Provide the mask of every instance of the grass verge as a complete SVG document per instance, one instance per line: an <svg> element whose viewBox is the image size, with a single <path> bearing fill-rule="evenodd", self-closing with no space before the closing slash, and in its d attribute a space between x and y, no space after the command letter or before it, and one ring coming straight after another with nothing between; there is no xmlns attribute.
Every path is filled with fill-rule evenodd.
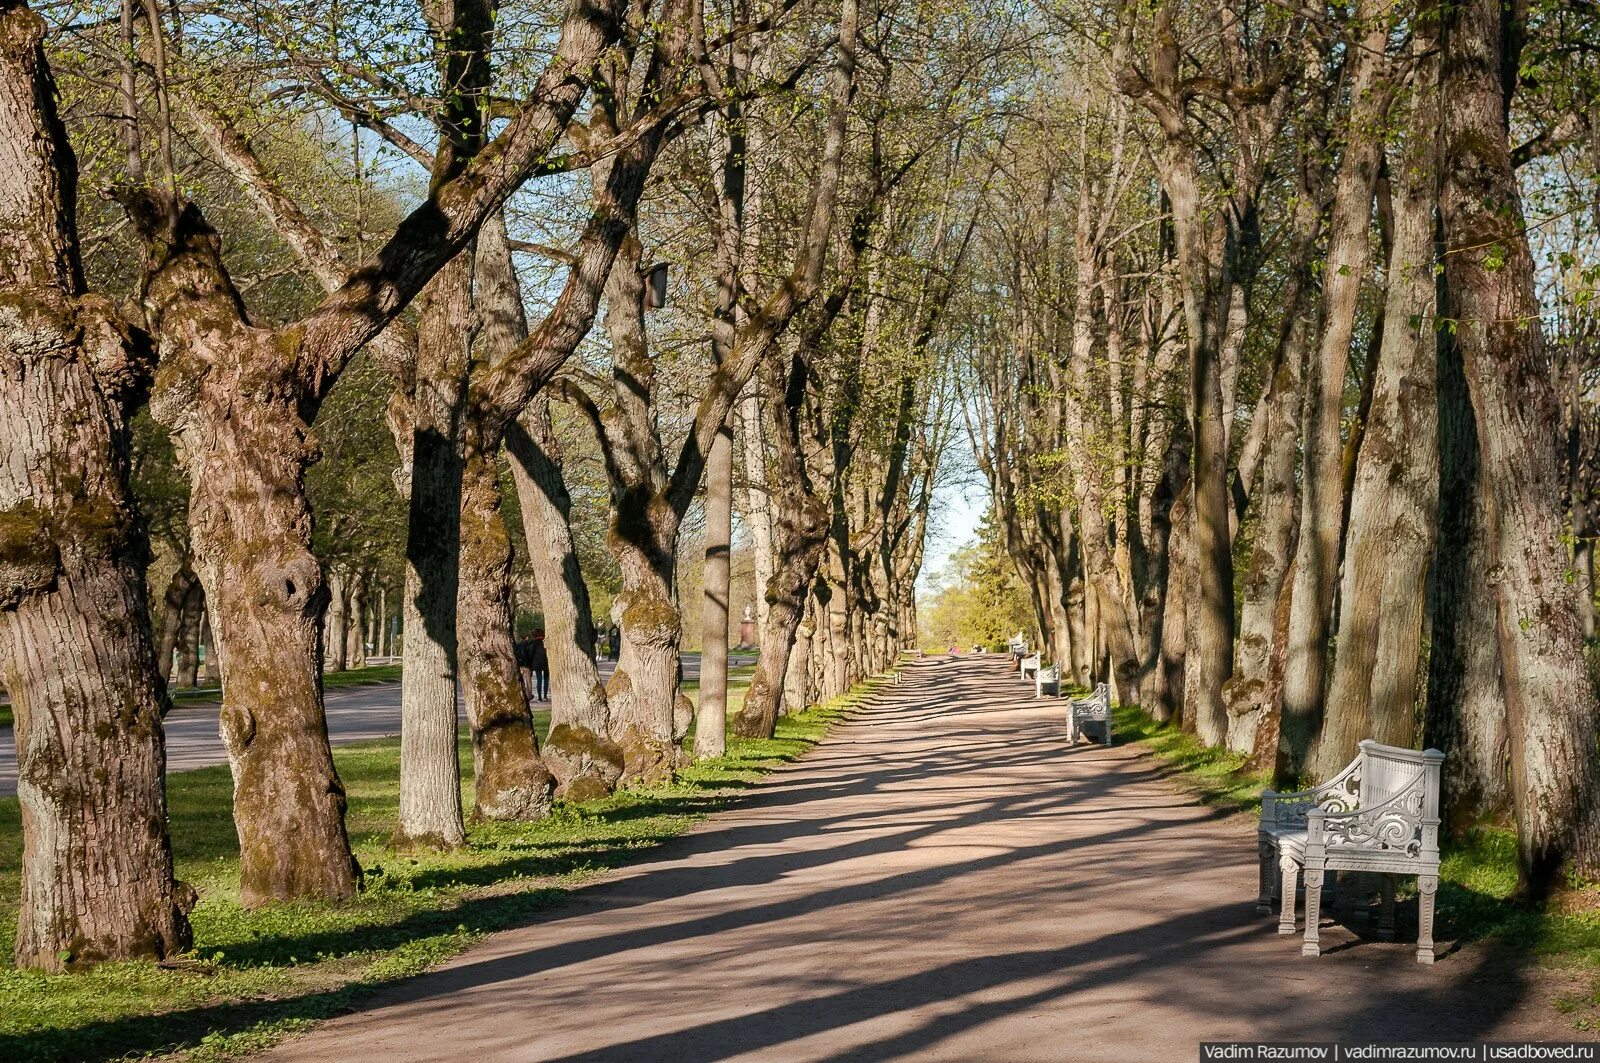
<svg viewBox="0 0 1600 1063"><path fill-rule="evenodd" d="M338 747L334 757L349 794L348 830L367 879L360 897L347 905L293 904L246 912L238 902L237 842L230 815L231 785L226 766L172 775L169 779L172 836L180 877L198 887L202 900L193 915L196 949L175 963L110 963L83 975L49 976L0 967L0 1059L22 1063L71 1060L83 1063L174 1054L188 1060L224 1060L260 1048L353 1005L374 985L422 972L494 930L522 924L595 875L634 860L737 798L741 790L819 742L829 724L850 712L868 688L782 720L772 741L732 739L726 757L692 765L670 786L626 792L599 801L559 806L550 818L536 823L480 823L469 826L469 846L453 853L399 853L385 846L397 820L398 741L385 740ZM19 885L20 835L18 806L15 798L0 801L0 953L9 958L14 937ZM464 798L470 803L470 749L462 742Z"/></svg>
<svg viewBox="0 0 1600 1063"><path fill-rule="evenodd" d="M1441 863L1438 902L1439 936L1445 940L1490 941L1533 955L1546 963L1587 971L1588 991L1559 997L1557 1007L1569 1016L1578 1030L1600 1030L1600 885L1577 884L1553 901L1537 908L1512 901L1517 882L1515 833L1507 829L1485 828L1446 842ZM1206 803L1259 814L1261 792L1269 782L1265 774L1245 770L1245 756L1205 747L1181 729L1160 723L1134 706L1114 709L1118 737L1139 741L1163 762L1174 767Z"/></svg>

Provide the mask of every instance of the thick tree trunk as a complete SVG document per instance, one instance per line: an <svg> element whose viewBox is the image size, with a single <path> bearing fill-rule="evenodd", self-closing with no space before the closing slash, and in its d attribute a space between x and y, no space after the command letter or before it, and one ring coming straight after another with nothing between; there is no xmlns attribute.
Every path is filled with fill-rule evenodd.
<svg viewBox="0 0 1600 1063"><path fill-rule="evenodd" d="M472 737L476 815L493 820L533 820L549 814L553 780L540 756L530 708L512 641L514 622L509 592L513 550L502 516L498 469L492 455L484 453L479 440L468 438L461 502L461 564L457 620L457 640L462 692Z"/></svg>
<svg viewBox="0 0 1600 1063"><path fill-rule="evenodd" d="M1345 149L1336 180L1323 283L1322 334L1318 350L1307 366L1303 421L1304 460L1300 520L1284 678L1280 739L1284 747L1286 768L1293 773L1303 772L1322 722L1334 596L1336 589L1345 509L1341 425L1345 379L1360 290L1369 273L1373 193L1382 156L1382 126L1391 93L1385 83L1388 0L1377 0L1357 6L1364 35L1350 62L1354 64Z"/></svg>
<svg viewBox="0 0 1600 1063"><path fill-rule="evenodd" d="M521 420L508 429L507 438L527 542L529 561L535 576L546 627L546 644L551 676L551 724L543 754L558 783L557 797L583 801L610 793L623 773L623 751L611 741L612 725L606 696L591 649L595 638L589 594L579 566L569 519L571 500L563 481L547 404L538 399Z"/></svg>
<svg viewBox="0 0 1600 1063"><path fill-rule="evenodd" d="M1439 528L1430 581L1430 650L1424 742L1445 752L1451 769L1444 775L1443 815L1447 828L1456 836L1481 823L1507 820L1511 809L1505 707L1495 630L1497 606L1488 574L1491 564L1487 534L1486 502L1482 496L1479 442L1460 353L1450 332L1443 333L1439 349L1438 408L1440 471ZM1453 307L1440 306L1445 316L1453 316Z"/></svg>
<svg viewBox="0 0 1600 1063"><path fill-rule="evenodd" d="M212 623L223 691L221 729L234 777L234 814L241 847L241 900L247 906L302 897L344 899L354 894L357 874L344 827L345 797L329 749L321 686L322 628L328 594L310 544L311 518L304 491L304 472L316 448L293 395L260 379L262 366L287 371L276 334L250 326L218 256L218 238L193 207L184 207L175 227L163 233L149 203L132 202L129 212L157 250L144 293L155 330L162 338L164 368L151 403L154 414L171 429L191 487L189 525L196 564Z"/></svg>
<svg viewBox="0 0 1600 1063"><path fill-rule="evenodd" d="M1438 452L1435 207L1436 202L1438 94L1431 26L1412 40L1418 59L1406 144L1398 175L1382 339L1352 490L1344 559L1337 647L1323 729L1311 763L1314 778L1332 778L1355 754L1362 738L1410 748L1416 739L1426 611L1425 584L1435 544L1438 502Z"/></svg>
<svg viewBox="0 0 1600 1063"><path fill-rule="evenodd" d="M464 253L445 266L422 294L416 382L402 426L402 450L409 453L409 495L404 602L405 644L402 676L400 797L397 843L446 849L464 844L458 755L457 642L463 461L460 431L471 317L472 254Z"/></svg>
<svg viewBox="0 0 1600 1063"><path fill-rule="evenodd" d="M1600 870L1600 841L1596 828L1596 692L1584 657L1582 623L1562 538L1564 493L1553 429L1559 423L1560 407L1543 340L1532 260L1508 145L1507 106L1518 57L1506 41L1522 31L1493 0L1471 0L1452 10L1444 31L1445 164L1441 209L1447 246L1446 275L1459 321L1457 337L1479 433L1497 609L1497 642L1503 674L1521 869L1526 890L1537 897L1549 888L1567 862L1589 877Z"/></svg>
<svg viewBox="0 0 1600 1063"><path fill-rule="evenodd" d="M76 162L55 109L55 86L42 48L46 23L17 0L0 0L0 154L6 161L0 188L0 273L6 307L0 332L0 682L12 699L23 839L18 928L14 952L16 965L56 972L109 960L167 957L188 948L193 890L174 880L164 791L163 686L156 669L143 568L147 547L138 532L128 486L130 412L149 382L150 352L121 321L111 304L85 292L75 230Z"/></svg>

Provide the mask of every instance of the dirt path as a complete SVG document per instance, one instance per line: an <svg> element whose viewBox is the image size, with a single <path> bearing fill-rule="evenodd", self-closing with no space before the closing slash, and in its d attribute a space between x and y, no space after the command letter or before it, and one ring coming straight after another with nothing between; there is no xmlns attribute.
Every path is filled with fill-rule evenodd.
<svg viewBox="0 0 1600 1063"><path fill-rule="evenodd" d="M1194 804L1138 748L1067 747L1058 703L1034 701L993 659L926 663L796 766L778 774L749 802L661 849L659 857L587 889L535 925L497 935L438 971L382 990L361 1012L332 1021L271 1053L273 1060L422 1061L829 1059L1184 1061L1197 1059L1197 1042L1210 1039L1363 1040L1566 1038L1573 1035L1517 963L1483 949L1448 950L1432 969L1413 963L1411 945L1361 941L1340 926L1324 931L1324 957L1308 961L1255 910L1253 823ZM1414 933L1414 914L1402 908L1400 934Z"/></svg>

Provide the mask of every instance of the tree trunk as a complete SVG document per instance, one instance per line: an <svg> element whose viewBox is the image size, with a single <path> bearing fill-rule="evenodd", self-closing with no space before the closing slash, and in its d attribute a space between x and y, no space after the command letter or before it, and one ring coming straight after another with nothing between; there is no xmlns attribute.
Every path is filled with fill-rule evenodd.
<svg viewBox="0 0 1600 1063"><path fill-rule="evenodd" d="M356 669L366 668L367 624L367 576L358 572L351 582L349 597L349 621L346 645L346 667Z"/></svg>
<svg viewBox="0 0 1600 1063"><path fill-rule="evenodd" d="M1497 606L1488 575L1491 565L1487 532L1486 502L1482 495L1479 441L1459 349L1449 331L1443 331L1439 344L1438 408L1440 471L1439 530L1430 578L1430 651L1424 741L1446 753L1450 769L1444 776L1443 817L1448 831L1458 836L1477 824L1507 819L1511 809L1505 705L1495 631ZM1451 316L1455 309L1441 301L1442 315Z"/></svg>
<svg viewBox="0 0 1600 1063"><path fill-rule="evenodd" d="M551 679L551 726L544 748L545 762L558 781L557 797L582 801L603 796L614 789L623 771L623 751L611 740L612 724L606 696L591 649L595 638L589 594L579 566L569 519L571 501L563 481L547 404L539 399L506 433L527 542L529 561L535 576L544 618Z"/></svg>
<svg viewBox="0 0 1600 1063"><path fill-rule="evenodd" d="M1312 760L1312 776L1331 779L1354 755L1362 738L1410 748L1416 739L1426 609L1425 584L1435 542L1438 504L1438 452L1435 207L1436 201L1438 98L1432 27L1417 30L1412 43L1418 61L1406 143L1397 178L1394 226L1382 339L1352 490L1344 560L1337 648L1323 729Z"/></svg>
<svg viewBox="0 0 1600 1063"><path fill-rule="evenodd" d="M348 668L348 643L350 622L349 611L349 587L347 577L341 572L335 570L330 572L328 578L330 597L325 643L327 655L325 670L339 672Z"/></svg>
<svg viewBox="0 0 1600 1063"><path fill-rule="evenodd" d="M702 631L701 638L700 699L696 715L694 754L697 758L721 757L726 751L728 656L733 457L732 427L726 426L716 438L706 464Z"/></svg>
<svg viewBox="0 0 1600 1063"><path fill-rule="evenodd" d="M471 315L472 254L464 253L443 268L422 294L416 383L402 428L410 468L404 614L407 633L402 674L400 799L397 843L447 849L464 844L458 751L457 642L463 461L460 427Z"/></svg>
<svg viewBox="0 0 1600 1063"><path fill-rule="evenodd" d="M177 656L174 685L180 688L195 688L199 683L200 650L205 609L205 597L202 589L197 582L186 597L181 616L177 639Z"/></svg>
<svg viewBox="0 0 1600 1063"><path fill-rule="evenodd" d="M152 400L152 411L171 431L190 485L189 529L198 572L212 621L223 691L221 727L234 777L234 814L241 847L241 899L247 907L301 897L344 899L354 894L357 874L344 827L345 800L328 745L321 686L322 630L327 594L320 567L310 548L311 517L304 491L304 470L317 451L292 390L276 387L261 375L288 371L275 333L250 326L220 260L217 236L194 207L182 205L176 224L164 229L152 203L130 200L129 211L153 252L144 295L155 334L162 337L164 369Z"/></svg>
<svg viewBox="0 0 1600 1063"><path fill-rule="evenodd" d="M1445 164L1441 209L1447 245L1446 276L1460 321L1457 336L1480 438L1488 533L1498 607L1497 640L1503 672L1520 865L1526 890L1537 897L1550 888L1566 863L1588 877L1600 870L1600 842L1596 830L1596 693L1583 652L1582 624L1562 538L1564 491L1552 428L1559 424L1560 407L1544 344L1529 244L1508 144L1507 107L1518 57L1513 43L1522 28L1491 0L1471 0L1451 10L1444 32Z"/></svg>
<svg viewBox="0 0 1600 1063"><path fill-rule="evenodd" d="M752 384L742 399L739 419L746 484L743 517L749 531L754 571L754 602L757 627L757 645L763 644L768 612L768 588L776 567L773 543L774 518L768 478L766 433L761 414L761 397L759 388Z"/></svg>
<svg viewBox="0 0 1600 1063"><path fill-rule="evenodd" d="M476 815L493 820L533 820L549 814L553 780L541 758L528 699L513 645L514 620L509 593L513 551L502 515L498 469L493 455L485 453L480 440L468 437L460 511L461 543L457 633L462 692L472 737Z"/></svg>
<svg viewBox="0 0 1600 1063"><path fill-rule="evenodd" d="M151 352L120 319L111 304L85 291L75 227L76 162L55 108L56 89L43 49L46 23L18 1L0 2L0 154L7 160L0 188L0 272L6 306L0 330L0 569L0 682L12 699L23 839L18 926L14 955L17 966L56 972L109 960L167 957L188 948L193 891L175 880L165 820L163 712L167 705L156 667L143 567L148 547L139 533L128 487L131 412L150 380Z"/></svg>
<svg viewBox="0 0 1600 1063"><path fill-rule="evenodd" d="M1259 509L1250 564L1246 575L1234 669L1229 688L1229 748L1237 752L1251 752L1256 746L1256 729L1267 699L1274 645L1275 620L1295 550L1298 513L1297 471L1301 372L1309 327L1298 299L1290 302L1288 330L1263 408L1265 449L1260 468Z"/></svg>
<svg viewBox="0 0 1600 1063"><path fill-rule="evenodd" d="M1354 65L1345 149L1336 178L1323 283L1322 333L1319 348L1307 366L1303 421L1304 460L1300 524L1285 663L1280 739L1284 746L1287 771L1302 773L1322 722L1334 595L1337 586L1341 531L1344 521L1341 426L1345 380L1360 290L1369 273L1373 195L1382 153L1382 125L1391 94L1385 82L1388 0L1358 4L1358 21L1364 28L1361 42L1350 61Z"/></svg>
<svg viewBox="0 0 1600 1063"><path fill-rule="evenodd" d="M198 579L186 555L171 580L163 596L163 608L157 640L156 657L158 672L164 682L172 680L174 661L178 648L189 598L198 586Z"/></svg>

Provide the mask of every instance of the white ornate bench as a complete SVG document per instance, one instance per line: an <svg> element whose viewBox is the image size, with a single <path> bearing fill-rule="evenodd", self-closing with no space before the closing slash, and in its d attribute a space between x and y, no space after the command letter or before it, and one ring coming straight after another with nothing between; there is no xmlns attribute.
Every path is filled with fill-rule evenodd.
<svg viewBox="0 0 1600 1063"><path fill-rule="evenodd" d="M1059 697L1062 691L1061 672L1059 665L1050 665L1037 668L1035 676L1036 698L1042 697L1048 691L1051 695Z"/></svg>
<svg viewBox="0 0 1600 1063"><path fill-rule="evenodd" d="M1394 875L1417 875L1419 899L1418 963L1434 962L1433 921L1439 869L1438 831L1442 752L1434 749L1419 751L1383 745L1369 739L1361 742L1357 757L1337 777L1312 789L1293 793L1264 792L1258 842L1260 877L1257 911L1269 914L1275 884L1281 899L1279 934L1295 933L1296 885L1303 870L1305 883L1305 927L1302 955L1320 955L1319 930L1321 895L1326 873L1340 871L1374 873L1382 875L1381 936L1392 937L1394 921Z"/></svg>
<svg viewBox="0 0 1600 1063"><path fill-rule="evenodd" d="M1027 682L1039 669L1041 665L1041 654L1036 652L1030 655L1023 656L1020 660L1019 669L1019 676L1023 682Z"/></svg>
<svg viewBox="0 0 1600 1063"><path fill-rule="evenodd" d="M1105 682L1100 682L1088 697L1071 699L1068 706L1067 719L1072 743L1076 744L1080 735L1089 736L1087 725L1092 725L1103 730L1105 746L1110 747L1113 743L1113 734L1109 688Z"/></svg>

